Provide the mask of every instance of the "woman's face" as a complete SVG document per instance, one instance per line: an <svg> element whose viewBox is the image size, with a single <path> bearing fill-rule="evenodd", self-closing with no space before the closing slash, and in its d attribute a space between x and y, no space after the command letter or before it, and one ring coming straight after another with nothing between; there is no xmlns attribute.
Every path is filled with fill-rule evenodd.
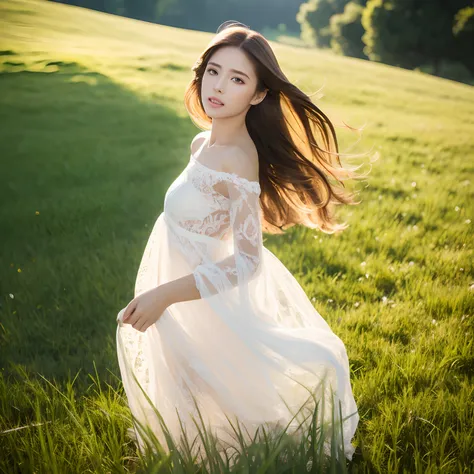
<svg viewBox="0 0 474 474"><path fill-rule="evenodd" d="M212 118L228 117L246 113L250 106L258 103L265 97L265 93L256 94L257 78L253 65L244 52L238 48L231 46L220 47L210 58L203 75L201 90L201 96L205 112ZM216 106L209 101L210 97L214 97L224 105Z"/></svg>

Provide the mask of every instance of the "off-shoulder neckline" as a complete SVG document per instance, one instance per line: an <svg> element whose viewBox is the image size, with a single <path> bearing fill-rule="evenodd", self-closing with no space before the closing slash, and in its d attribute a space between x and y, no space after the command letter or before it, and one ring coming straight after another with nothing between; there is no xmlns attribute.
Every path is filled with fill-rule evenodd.
<svg viewBox="0 0 474 474"><path fill-rule="evenodd" d="M259 192L260 190L260 185L259 181L250 180L235 173L218 170L212 168L205 165L196 158L195 154L191 153L191 160L195 163L209 171L220 175L227 176L234 178L248 184L252 186L256 186Z"/></svg>

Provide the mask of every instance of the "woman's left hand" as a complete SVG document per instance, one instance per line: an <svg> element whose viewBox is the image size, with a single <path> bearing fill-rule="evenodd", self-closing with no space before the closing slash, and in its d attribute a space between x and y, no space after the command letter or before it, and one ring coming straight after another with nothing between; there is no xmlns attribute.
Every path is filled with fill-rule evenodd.
<svg viewBox="0 0 474 474"><path fill-rule="evenodd" d="M133 299L126 308L122 318L122 323L131 324L137 331L145 332L149 326L153 324L159 319L170 304L170 303L167 299L162 286L158 286L141 294Z"/></svg>

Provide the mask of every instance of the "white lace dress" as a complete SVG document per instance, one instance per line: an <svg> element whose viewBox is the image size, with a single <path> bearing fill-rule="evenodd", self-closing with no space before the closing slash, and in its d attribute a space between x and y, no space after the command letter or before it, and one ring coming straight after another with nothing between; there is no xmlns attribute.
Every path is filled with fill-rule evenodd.
<svg viewBox="0 0 474 474"><path fill-rule="evenodd" d="M123 384L134 420L138 444L142 448L145 442L140 426L147 426L161 442L167 452L166 442L156 409L175 441L179 442L183 427L191 443L196 439L195 449L199 449L196 403L206 423L226 446L235 442L227 416L241 423L252 437L258 426L287 428L287 432L298 434L297 426L307 427L314 409L314 402L324 396L325 408L319 410L319 423L329 423L333 416L338 423L342 415L344 429L339 447L350 460L355 449L351 442L359 420L356 404L351 389L348 357L343 343L313 306L301 286L277 257L262 244L260 193L260 184L234 174L210 169L192 155L189 164L167 190L163 211L156 220L141 261L135 285L135 296L161 284L192 273L202 298L173 304L166 309L157 322L142 333L121 320L125 307L117 316L117 352ZM216 191L213 186L225 182L229 197ZM328 440L324 448L331 448Z"/></svg>

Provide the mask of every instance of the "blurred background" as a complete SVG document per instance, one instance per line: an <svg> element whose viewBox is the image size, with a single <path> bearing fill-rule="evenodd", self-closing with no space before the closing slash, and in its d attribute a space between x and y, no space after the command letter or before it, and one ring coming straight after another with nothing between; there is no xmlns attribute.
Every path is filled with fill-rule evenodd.
<svg viewBox="0 0 474 474"><path fill-rule="evenodd" d="M474 2L465 0L311 0L304 2L300 0L71 0L64 3L159 24L214 33L216 26L229 19L241 21L270 39L303 46L326 48L337 54L375 61L409 69L417 69L439 76L473 84L474 73Z"/></svg>

